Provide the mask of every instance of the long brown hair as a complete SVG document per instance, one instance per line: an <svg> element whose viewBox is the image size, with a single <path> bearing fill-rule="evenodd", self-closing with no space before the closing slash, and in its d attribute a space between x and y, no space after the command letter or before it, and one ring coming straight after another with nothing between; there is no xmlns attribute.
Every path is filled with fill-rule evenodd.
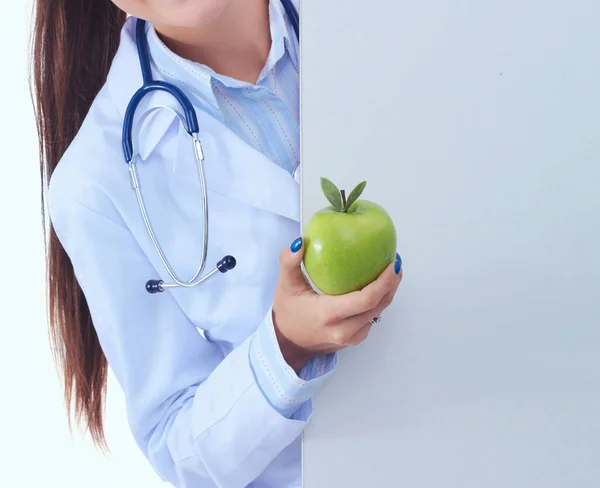
<svg viewBox="0 0 600 488"><path fill-rule="evenodd" d="M44 210L44 192L54 169L77 133L94 99L105 82L110 65L118 47L121 31L126 15L109 0L35 0L31 46L32 61L30 79L39 140L40 164L42 179L42 208L46 254L47 296L51 343L56 363L62 372L64 388L64 397L70 422L84 422L95 444L102 448L107 448L103 427L103 418L107 376L107 362L99 343L85 297L77 282L71 262L46 218Z"/></svg>

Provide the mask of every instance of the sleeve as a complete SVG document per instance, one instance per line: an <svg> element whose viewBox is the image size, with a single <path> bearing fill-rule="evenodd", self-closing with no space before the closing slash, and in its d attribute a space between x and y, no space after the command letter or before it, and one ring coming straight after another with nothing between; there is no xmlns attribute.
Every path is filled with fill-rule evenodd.
<svg viewBox="0 0 600 488"><path fill-rule="evenodd" d="M299 385L310 384L310 389L289 390L289 395L302 397L302 408L292 401L295 415L288 415L269 400L257 382L256 371L267 371L261 367L252 368L250 359L268 348L259 333L268 334L272 324L270 311L255 333L225 357L217 346L203 338L169 293L149 295L143 284L156 272L112 204L109 211L101 195L85 195L85 202L53 189L48 194L49 212L54 228L73 265L77 279L85 295L99 339L108 362L125 394L128 419L137 444L162 478L178 487L193 487L243 488L261 476L273 461L299 438L311 414L310 392L314 384L296 378ZM289 470L301 470L300 455L290 462ZM279 376L290 373L284 368L279 371ZM276 466L281 469L280 457Z"/></svg>
<svg viewBox="0 0 600 488"><path fill-rule="evenodd" d="M333 353L328 355L314 358L302 369L299 376L285 361L279 347L270 310L266 318L259 326L251 341L250 348L250 363L259 387L271 405L284 416L289 417L293 416L305 402L309 401L331 374L337 365L337 354Z"/></svg>

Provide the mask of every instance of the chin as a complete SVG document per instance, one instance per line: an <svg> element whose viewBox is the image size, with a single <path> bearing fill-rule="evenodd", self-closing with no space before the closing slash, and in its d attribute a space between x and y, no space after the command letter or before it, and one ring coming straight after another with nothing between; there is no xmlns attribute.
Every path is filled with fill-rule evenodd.
<svg viewBox="0 0 600 488"><path fill-rule="evenodd" d="M160 11L163 22L173 26L188 27L200 27L214 22L224 11L230 0L161 0L160 3L168 6Z"/></svg>
<svg viewBox="0 0 600 488"><path fill-rule="evenodd" d="M217 19L223 12L230 0L112 0L114 4L124 11L133 16L144 19L156 24L162 24L180 27L200 27L210 23Z"/></svg>

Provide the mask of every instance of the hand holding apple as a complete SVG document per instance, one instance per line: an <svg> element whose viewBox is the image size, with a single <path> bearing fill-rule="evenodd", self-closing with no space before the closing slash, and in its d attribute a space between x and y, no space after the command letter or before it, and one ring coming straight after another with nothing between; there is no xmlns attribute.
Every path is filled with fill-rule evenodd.
<svg viewBox="0 0 600 488"><path fill-rule="evenodd" d="M391 304L402 278L401 261L399 257L385 268L378 278L360 290L339 296L321 295L317 294L306 280L300 267L305 249L302 238L298 238L289 248L284 250L280 256L280 273L273 303L272 316L276 334L282 354L286 362L298 373L311 358L337 351L343 348L356 345L365 340L371 328L370 320L379 315Z"/></svg>

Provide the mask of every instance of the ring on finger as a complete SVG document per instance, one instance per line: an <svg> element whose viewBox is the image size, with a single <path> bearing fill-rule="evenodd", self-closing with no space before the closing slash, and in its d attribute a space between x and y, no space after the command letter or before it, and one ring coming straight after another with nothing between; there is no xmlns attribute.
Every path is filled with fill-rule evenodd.
<svg viewBox="0 0 600 488"><path fill-rule="evenodd" d="M381 322L381 317L379 316L377 316L370 320L370 324L373 325L377 324Z"/></svg>

